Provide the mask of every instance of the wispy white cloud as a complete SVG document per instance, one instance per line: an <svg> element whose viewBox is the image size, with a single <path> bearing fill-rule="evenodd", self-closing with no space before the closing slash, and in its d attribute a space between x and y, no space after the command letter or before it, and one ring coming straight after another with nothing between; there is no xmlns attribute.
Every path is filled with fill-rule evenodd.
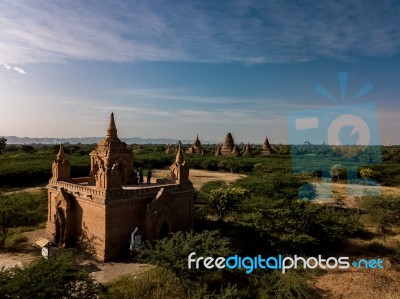
<svg viewBox="0 0 400 299"><path fill-rule="evenodd" d="M66 99L63 104L71 106L76 106L80 109L84 109L88 108L107 113L114 112L120 115L137 115L137 118L143 119L147 121L151 119L152 124L159 123L165 126L169 124L192 125L208 125L212 124L219 125L230 125L234 124L253 125L263 125L270 124L280 116L275 114L272 109L267 113L258 111L257 108L239 109L233 109L219 108L207 109L207 105L202 108L192 109L186 107L180 108L171 108L161 109L156 106L146 105L146 101L142 101L142 105L137 103L135 105L129 104L109 105L88 99L81 101L70 100Z"/></svg>
<svg viewBox="0 0 400 299"><path fill-rule="evenodd" d="M197 103L210 104L228 104L243 103L244 100L248 104L256 102L265 101L265 99L253 99L242 97L215 96L206 96L194 95L193 92L182 89L161 88L141 89L137 89L131 88L129 89L120 90L113 92L117 95L120 95L136 99L168 100L180 101Z"/></svg>
<svg viewBox="0 0 400 299"><path fill-rule="evenodd" d="M0 64L0 66L2 66L6 69L10 71L14 71L19 74L21 75L25 75L26 73L26 71L20 67L16 66L14 66L14 67L6 63L2 63L4 64Z"/></svg>
<svg viewBox="0 0 400 299"><path fill-rule="evenodd" d="M22 75L25 75L26 73L22 68L18 67L14 67L13 70Z"/></svg>
<svg viewBox="0 0 400 299"><path fill-rule="evenodd" d="M0 27L2 31L0 38L0 61L15 64L61 61L70 59L116 61L177 61L200 62L241 62L250 64L305 61L323 57L345 60L360 56L385 56L399 54L400 34L398 19L400 12L400 5L392 1L380 2L349 1L343 2L309 1L305 2L275 1L185 1L175 2L159 0L149 2L137 1L84 1L80 2L33 0L28 2L20 0L4 0L0 5Z"/></svg>

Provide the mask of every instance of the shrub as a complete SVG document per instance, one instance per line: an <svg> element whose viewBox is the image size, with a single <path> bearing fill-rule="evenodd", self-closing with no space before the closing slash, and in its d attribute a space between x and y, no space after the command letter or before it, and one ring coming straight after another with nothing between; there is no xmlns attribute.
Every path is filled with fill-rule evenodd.
<svg viewBox="0 0 400 299"><path fill-rule="evenodd" d="M41 192L37 193L18 192L16 193L5 195L0 193L0 250L4 248L7 237L11 229L20 226L33 226L45 221L47 217L47 193L44 188Z"/></svg>
<svg viewBox="0 0 400 299"><path fill-rule="evenodd" d="M400 225L400 198L395 196L382 196L380 197L365 197L361 204L361 208L365 209L368 213L368 217L372 223L376 225L379 230L384 231L392 226Z"/></svg>
<svg viewBox="0 0 400 299"><path fill-rule="evenodd" d="M300 298L308 299L311 298L318 298L316 290L312 288L308 281L310 278L305 271L301 271L295 270L291 270L284 274L278 271L275 271L271 273L266 273L256 280L256 285L258 286L260 297L265 298L270 298L270 297L279 299Z"/></svg>
<svg viewBox="0 0 400 299"><path fill-rule="evenodd" d="M193 289L197 288L199 284L203 284L204 275L209 276L213 271L205 269L188 269L188 264L187 259L190 253L195 252L197 256L226 256L229 252L229 243L227 239L221 237L217 231L205 231L197 234L186 232L188 233L179 232L172 234L171 238L165 238L158 241L153 245L147 243L145 247L140 250L140 257L145 259L154 264L170 271L179 279L180 285L189 296Z"/></svg>
<svg viewBox="0 0 400 299"><path fill-rule="evenodd" d="M108 283L106 286L106 291L103 297L119 299L142 298L185 298L186 294L180 285L177 277L167 269L158 267L146 270L141 273L133 274L128 274L122 275Z"/></svg>
<svg viewBox="0 0 400 299"><path fill-rule="evenodd" d="M3 298L96 298L100 286L95 283L87 272L78 269L77 265L75 265L70 255L63 255L55 259L52 258L48 259L40 258L27 265L23 266L22 268L16 267L0 271L0 297Z"/></svg>
<svg viewBox="0 0 400 299"><path fill-rule="evenodd" d="M5 248L10 251L15 251L20 250L22 245L26 242L28 238L24 235L21 233L17 232L15 233L11 233L7 238L5 242Z"/></svg>

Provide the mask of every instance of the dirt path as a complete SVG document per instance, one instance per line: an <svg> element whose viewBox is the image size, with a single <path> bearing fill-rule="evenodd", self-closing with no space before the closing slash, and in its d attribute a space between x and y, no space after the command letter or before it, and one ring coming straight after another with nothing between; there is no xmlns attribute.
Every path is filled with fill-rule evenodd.
<svg viewBox="0 0 400 299"><path fill-rule="evenodd" d="M191 180L193 184L196 189L200 188L204 183L211 181L221 180L227 183L231 183L245 176L245 175L241 174L226 172L221 172L202 170L194 169L190 169L189 175L189 179ZM161 170L154 170L154 176L158 178L162 178L167 176L171 173L169 169L165 169Z"/></svg>
<svg viewBox="0 0 400 299"><path fill-rule="evenodd" d="M128 260L123 260L116 262L102 263L83 253L77 250L72 250L73 253L79 265L84 269L91 273L93 277L97 282L106 283L122 274L137 273L149 267L149 265L139 263L135 263ZM34 244L38 239L46 234L44 229L39 229L22 233L28 238L26 247L20 252L0 252L0 270L2 267L7 268L28 264L41 256L41 248Z"/></svg>

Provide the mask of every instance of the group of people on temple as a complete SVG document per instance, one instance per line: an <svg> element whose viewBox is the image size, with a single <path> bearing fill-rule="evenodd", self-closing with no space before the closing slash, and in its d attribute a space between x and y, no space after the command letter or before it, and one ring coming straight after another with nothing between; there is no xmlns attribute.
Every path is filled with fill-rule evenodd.
<svg viewBox="0 0 400 299"><path fill-rule="evenodd" d="M138 169L134 169L133 173L134 177L134 184L136 185L141 184L145 183L144 182L143 170L140 168ZM149 169L147 173L147 178L146 183L150 185L152 174L151 170Z"/></svg>

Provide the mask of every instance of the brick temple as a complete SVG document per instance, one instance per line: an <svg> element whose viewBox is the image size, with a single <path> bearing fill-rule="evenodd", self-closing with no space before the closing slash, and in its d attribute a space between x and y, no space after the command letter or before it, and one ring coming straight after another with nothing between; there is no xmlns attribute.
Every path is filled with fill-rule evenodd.
<svg viewBox="0 0 400 299"><path fill-rule="evenodd" d="M194 189L192 183L189 179L189 169L184 157L183 149L179 146L176 155L176 161L170 166L171 176L170 181L160 180L152 177L149 184L134 185L134 161L132 152L127 149L127 145L118 138L116 126L113 113L111 116L105 138L99 142L97 148L90 153L90 161L91 169L88 177L71 178L71 165L67 159L62 144L52 167L52 176L48 185L48 208L47 231L52 236L54 243L64 247L79 245L103 262L127 255L132 232L137 228L144 240L154 240L164 237L171 232L191 230L193 220L193 203Z"/></svg>

